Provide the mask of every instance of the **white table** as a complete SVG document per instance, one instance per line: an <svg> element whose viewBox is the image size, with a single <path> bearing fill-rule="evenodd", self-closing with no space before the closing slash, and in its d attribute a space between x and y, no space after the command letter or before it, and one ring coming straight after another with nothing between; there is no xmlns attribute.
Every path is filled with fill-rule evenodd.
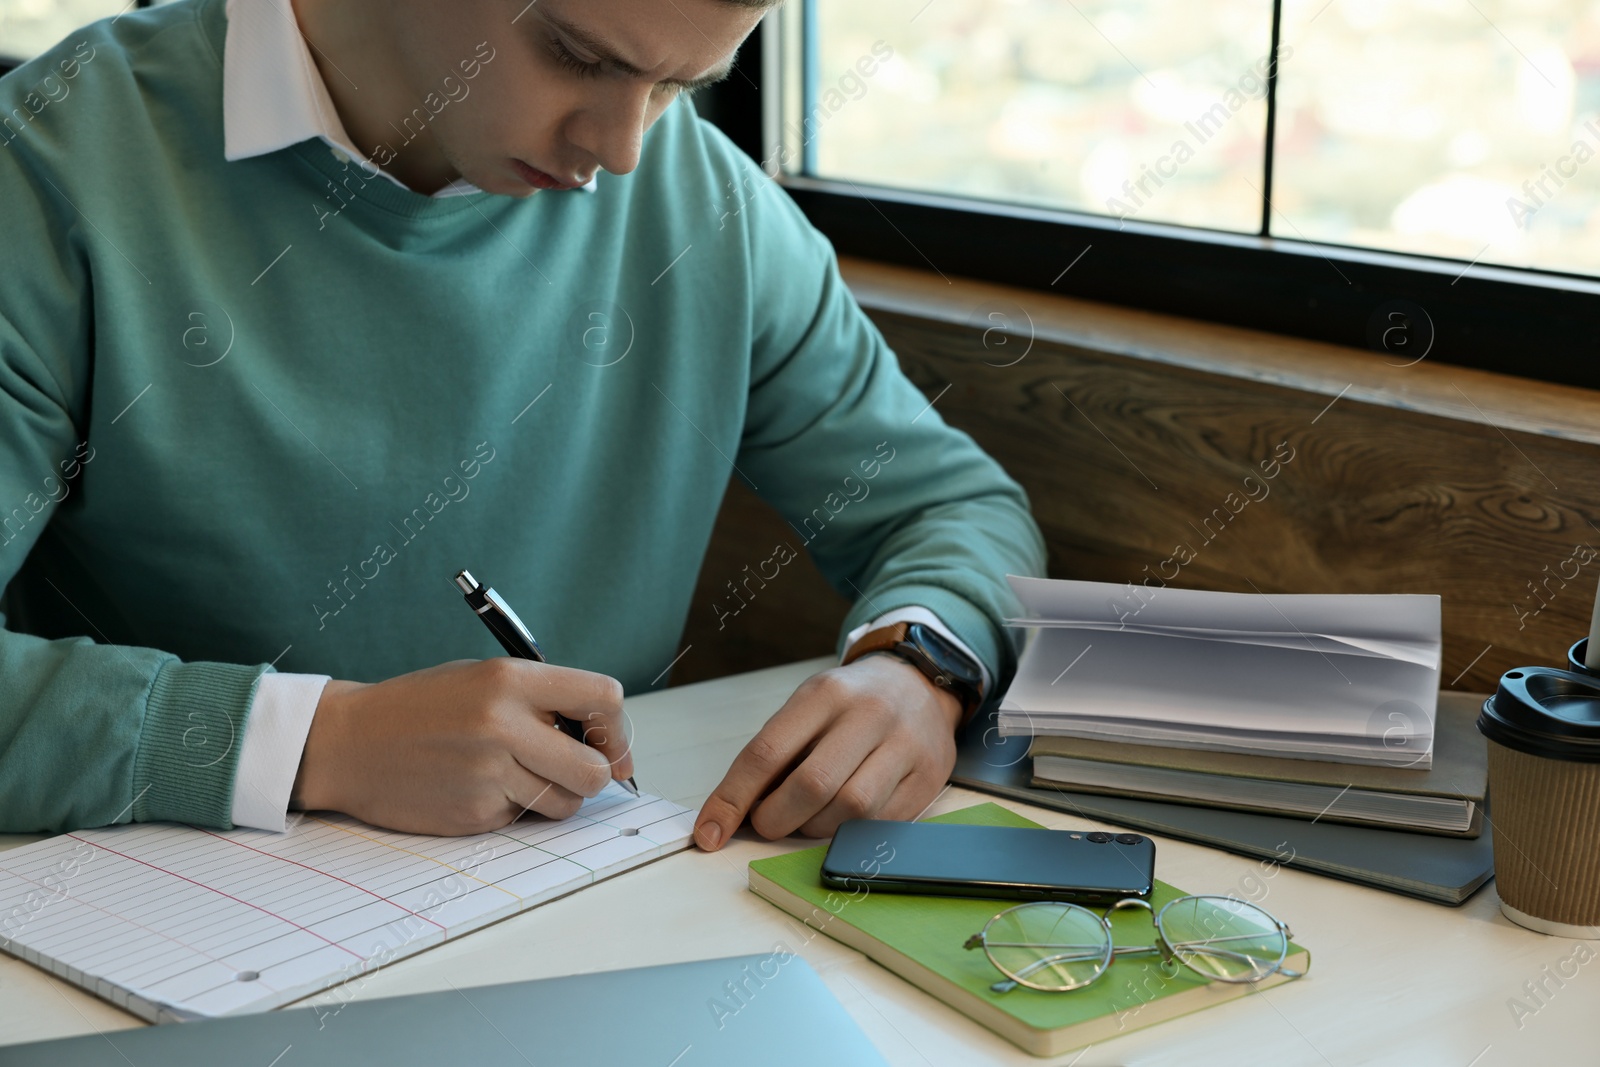
<svg viewBox="0 0 1600 1067"><path fill-rule="evenodd" d="M1558 985L1553 976L1580 943L1523 931L1501 917L1492 883L1458 910L1290 870L1277 869L1267 880L1258 861L1158 837L1158 877L1192 892L1239 892L1284 918L1314 957L1309 978L1047 1061L1084 1067L1118 1064L1335 1065L1381 1063L1447 1067L1600 1062L1600 942L1592 942L1576 975ZM911 1065L1035 1064L1041 1063L855 952L809 930L745 889L748 861L812 844L801 839L766 843L745 829L718 854L680 853L404 960L353 983L340 998L369 998L719 956L769 952L780 942L807 959L891 1063ZM696 807L716 784L737 751L801 680L831 662L819 659L632 698L626 704L633 726L640 787ZM143 1022L22 962L0 954L0 1044L140 1026ZM1049 827L1096 826L1056 811L997 801ZM933 806L930 815L997 798L952 787ZM1544 980L1546 992L1533 1001L1523 984ZM38 838L0 836L0 850ZM1537 1012L1513 1016L1512 997Z"/></svg>

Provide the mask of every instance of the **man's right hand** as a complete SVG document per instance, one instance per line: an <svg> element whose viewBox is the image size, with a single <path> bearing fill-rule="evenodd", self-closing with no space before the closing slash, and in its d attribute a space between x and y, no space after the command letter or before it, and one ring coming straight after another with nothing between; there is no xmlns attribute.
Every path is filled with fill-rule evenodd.
<svg viewBox="0 0 1600 1067"><path fill-rule="evenodd" d="M623 686L610 676L507 657L456 661L371 684L334 680L326 685L317 706L293 790L291 809L341 811L374 825L406 832L440 835L474 834L501 828L528 810L559 819L575 813L583 798L596 795L613 779L626 779L634 773L622 716ZM584 724L586 743L580 743L556 728L557 713Z"/></svg>

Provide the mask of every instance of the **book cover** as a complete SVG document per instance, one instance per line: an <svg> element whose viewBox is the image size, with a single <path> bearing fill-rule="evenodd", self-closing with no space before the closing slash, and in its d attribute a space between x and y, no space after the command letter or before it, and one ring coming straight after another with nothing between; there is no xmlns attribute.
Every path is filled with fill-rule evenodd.
<svg viewBox="0 0 1600 1067"><path fill-rule="evenodd" d="M1436 717L1432 765L1425 767L1408 766L1403 745L1395 747L1393 765L1359 764L1266 756L1207 749L1180 748L1062 736L1036 736L1031 741L1029 757L1054 756L1234 777L1418 795L1452 797L1481 802L1487 789L1487 754L1485 741L1474 727L1482 697L1469 697L1464 700L1441 699Z"/></svg>
<svg viewBox="0 0 1600 1067"><path fill-rule="evenodd" d="M1200 806L1402 829L1448 836L1477 837L1482 831L1482 807L1487 788L1486 744L1475 728L1478 699L1453 700L1450 693L1440 700L1434 738L1433 761L1429 767L1363 765L1055 736L1033 738L1028 753L1034 760L1034 786L1064 786L1075 791L1194 804ZM1312 787L1307 791L1325 795L1298 807L1272 799L1279 785ZM1453 821L1459 814L1445 811L1439 802L1453 802L1465 823L1445 827L1437 822L1447 815ZM1087 761L1084 773L1066 760ZM1406 814L1407 798L1415 798L1414 812ZM1119 781L1118 767L1133 769ZM1389 814L1372 814L1381 808Z"/></svg>
<svg viewBox="0 0 1600 1067"><path fill-rule="evenodd" d="M751 890L818 931L850 946L1034 1055L1052 1055L1232 1000L1290 979L1277 974L1252 986L1209 981L1182 967L1171 979L1162 973L1158 957L1118 958L1096 983L1074 991L1050 993L1021 987L1002 995L989 988L1003 977L981 950L966 950L963 943L994 915L1017 902L831 889L821 884L820 873L826 845L751 862L748 869ZM930 821L1037 828L1038 824L995 804L988 803L939 816ZM1115 944L1154 945L1156 934L1149 914L1127 910L1112 918ZM1157 909L1185 892L1158 880L1150 902ZM1292 943L1284 966L1303 972L1309 965L1309 952Z"/></svg>

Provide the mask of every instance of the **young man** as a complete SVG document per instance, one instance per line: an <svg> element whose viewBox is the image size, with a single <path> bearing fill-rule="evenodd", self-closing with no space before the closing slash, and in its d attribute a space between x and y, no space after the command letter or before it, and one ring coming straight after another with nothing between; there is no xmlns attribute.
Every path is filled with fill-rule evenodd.
<svg viewBox="0 0 1600 1067"><path fill-rule="evenodd" d="M748 818L761 835L828 834L847 816L914 817L935 797L953 765L953 730L1012 668L1005 572L1041 574L1044 550L1021 489L914 389L841 282L829 246L753 163L695 115L684 92L723 76L764 5L719 0L188 0L93 24L0 81L0 515L8 629L0 637L0 831L59 830L135 819L283 829L288 808L333 808L396 829L453 835L501 827L528 808L558 818L632 768L621 717L622 693L650 688L673 660L704 550L729 476L743 478L792 523L796 546L752 546L752 564L782 566L802 543L836 586L858 598L839 641L847 662L803 684L741 753L697 819L697 843L715 850ZM450 581L463 566L507 593L558 667L501 657ZM551 728L559 714L589 723L587 746Z"/></svg>

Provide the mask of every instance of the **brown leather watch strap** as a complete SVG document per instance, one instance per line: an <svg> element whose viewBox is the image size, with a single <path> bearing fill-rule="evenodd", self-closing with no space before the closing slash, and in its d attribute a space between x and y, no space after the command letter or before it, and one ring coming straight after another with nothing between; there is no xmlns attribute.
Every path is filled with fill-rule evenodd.
<svg viewBox="0 0 1600 1067"><path fill-rule="evenodd" d="M842 658L842 663L847 664L870 652L885 651L892 651L905 640L909 630L909 622L901 622L874 629L863 635L847 649Z"/></svg>
<svg viewBox="0 0 1600 1067"><path fill-rule="evenodd" d="M848 664L870 653L885 652L905 657L897 651L898 646L907 639L911 623L899 622L874 629L864 634L847 649L842 658L842 664ZM954 694L960 699L962 706L962 715L959 726L963 726L972 718L982 701L982 694L974 692L969 696L963 696L960 692Z"/></svg>

